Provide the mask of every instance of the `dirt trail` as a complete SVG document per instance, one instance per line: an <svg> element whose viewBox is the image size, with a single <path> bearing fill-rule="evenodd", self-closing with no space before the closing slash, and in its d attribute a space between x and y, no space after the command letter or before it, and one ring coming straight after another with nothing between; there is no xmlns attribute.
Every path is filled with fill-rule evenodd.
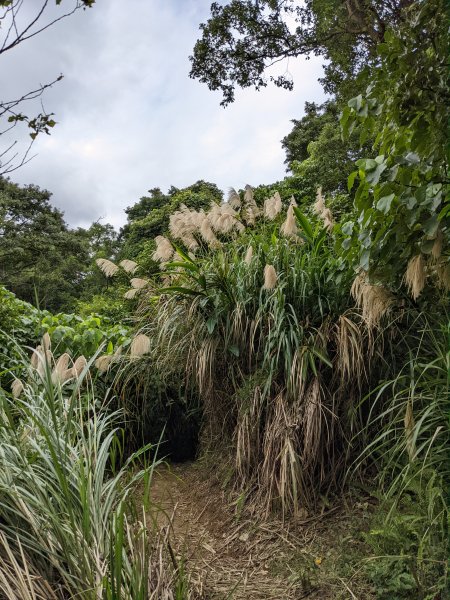
<svg viewBox="0 0 450 600"><path fill-rule="evenodd" d="M207 600L223 599L242 600L276 600L325 599L330 597L322 590L310 590L295 572L289 573L289 562L298 549L307 546L311 541L312 531L294 534L280 524L257 522L246 517L239 520L224 500L220 488L212 486L210 482L203 480L195 464L185 464L161 469L154 476L151 495L154 502L164 509L167 516L161 513L158 519L162 526L172 521L171 541L175 554L186 559L186 569L195 585Z"/></svg>

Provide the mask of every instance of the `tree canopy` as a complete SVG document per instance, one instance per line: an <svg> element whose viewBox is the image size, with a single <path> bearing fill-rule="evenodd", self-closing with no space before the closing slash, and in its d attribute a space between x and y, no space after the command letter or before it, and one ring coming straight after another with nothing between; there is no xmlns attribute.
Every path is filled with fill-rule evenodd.
<svg viewBox="0 0 450 600"><path fill-rule="evenodd" d="M336 94L343 82L355 77L364 66L372 62L376 54L376 45L382 41L388 26L402 21L405 11L413 0L307 0L303 2L296 0L233 0L225 5L213 2L211 6L211 15L207 22L200 25L201 37L196 43L192 54L190 77L198 79L212 90L220 90L223 95L221 104L225 106L234 101L236 86L261 88L272 82L277 86L292 90L294 83L289 74L267 75L267 67L290 57L317 55L323 57L326 63L323 81L325 91Z"/></svg>

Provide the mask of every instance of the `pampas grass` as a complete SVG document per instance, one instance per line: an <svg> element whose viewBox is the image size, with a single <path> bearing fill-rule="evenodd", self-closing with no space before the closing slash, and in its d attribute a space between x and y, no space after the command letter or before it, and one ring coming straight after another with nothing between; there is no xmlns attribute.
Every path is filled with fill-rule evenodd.
<svg viewBox="0 0 450 600"><path fill-rule="evenodd" d="M110 367L114 357L113 355L102 355L95 360L95 365L99 372L103 373L107 372Z"/></svg>
<svg viewBox="0 0 450 600"><path fill-rule="evenodd" d="M288 209L287 213L287 217L281 227L281 234L286 237L291 238L297 238L298 228L293 208L295 207L291 204Z"/></svg>
<svg viewBox="0 0 450 600"><path fill-rule="evenodd" d="M170 241L164 236L159 235L155 237L156 248L152 255L153 260L157 262L166 262L168 261L173 257L174 249Z"/></svg>
<svg viewBox="0 0 450 600"><path fill-rule="evenodd" d="M116 264L109 260L104 258L100 258L95 261L97 265L102 271L107 278L108 276L108 278L113 276L118 272L119 268Z"/></svg>
<svg viewBox="0 0 450 600"><path fill-rule="evenodd" d="M239 210L241 207L241 200L239 195L234 188L230 188L229 190L228 197L228 202L231 207L236 210Z"/></svg>
<svg viewBox="0 0 450 600"><path fill-rule="evenodd" d="M244 202L241 214L245 222L249 225L255 225L256 219L260 214L260 210L257 205L254 199L253 190L250 185L246 185L245 187Z"/></svg>
<svg viewBox="0 0 450 600"><path fill-rule="evenodd" d="M323 222L323 227L329 231L332 230L335 224L334 219L332 213L330 209L326 207L324 199L322 195L322 189L320 186L317 190L316 200L313 206L313 212L320 217Z"/></svg>
<svg viewBox="0 0 450 600"><path fill-rule="evenodd" d="M135 288L131 288L124 293L124 298L130 300L135 298L136 296L142 290Z"/></svg>
<svg viewBox="0 0 450 600"><path fill-rule="evenodd" d="M14 398L19 398L24 388L23 383L21 380L16 378L13 382L12 381L11 388L12 394Z"/></svg>
<svg viewBox="0 0 450 600"><path fill-rule="evenodd" d="M380 285L372 285L368 283L364 273L359 273L355 279L351 288L351 294L362 311L362 316L369 329L378 326L382 318L390 309L394 303L394 298L387 289Z"/></svg>
<svg viewBox="0 0 450 600"><path fill-rule="evenodd" d="M72 376L72 371L68 368L69 366L70 357L68 353L63 353L58 359L54 368L52 372L52 381L54 385L63 383Z"/></svg>
<svg viewBox="0 0 450 600"><path fill-rule="evenodd" d="M134 274L134 273L138 267L138 265L135 261L127 259L123 259L119 264L119 266L121 266L125 272L132 274Z"/></svg>
<svg viewBox="0 0 450 600"><path fill-rule="evenodd" d="M264 205L264 216L270 220L274 220L279 213L281 212L282 208L282 202L280 194L277 191L273 196L265 200Z"/></svg>
<svg viewBox="0 0 450 600"><path fill-rule="evenodd" d="M264 281L263 288L266 290L271 290L275 288L278 279L277 274L273 265L266 265L264 269Z"/></svg>
<svg viewBox="0 0 450 600"><path fill-rule="evenodd" d="M150 351L151 343L150 338L146 335L141 333L136 335L133 339L131 343L130 350L130 357L134 358L142 356L146 354Z"/></svg>
<svg viewBox="0 0 450 600"><path fill-rule="evenodd" d="M425 272L425 261L422 254L418 254L409 260L404 279L410 293L414 300L417 300L421 293L425 285L425 281L426 277Z"/></svg>
<svg viewBox="0 0 450 600"><path fill-rule="evenodd" d="M251 262L253 257L253 247L250 245L247 250L246 253L244 260L245 264L250 265Z"/></svg>
<svg viewBox="0 0 450 600"><path fill-rule="evenodd" d="M87 360L83 355L79 355L73 364L72 369L73 377L77 379L82 373L85 368L86 370L87 364Z"/></svg>
<svg viewBox="0 0 450 600"><path fill-rule="evenodd" d="M146 287L149 283L150 282L146 279L140 278L132 278L130 281L131 286L135 289L140 290Z"/></svg>

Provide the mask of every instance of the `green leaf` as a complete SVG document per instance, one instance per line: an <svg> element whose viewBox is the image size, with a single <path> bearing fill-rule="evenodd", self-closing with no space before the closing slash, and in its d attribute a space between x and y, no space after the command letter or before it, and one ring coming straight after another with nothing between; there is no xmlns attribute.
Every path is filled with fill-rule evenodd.
<svg viewBox="0 0 450 600"><path fill-rule="evenodd" d="M348 191L350 192L353 187L355 180L358 175L358 170L356 170L349 175L347 182Z"/></svg>
<svg viewBox="0 0 450 600"><path fill-rule="evenodd" d="M392 193L387 196L380 198L376 205L376 208L385 214L389 212L392 202L396 194Z"/></svg>
<svg viewBox="0 0 450 600"><path fill-rule="evenodd" d="M294 207L294 212L299 223L306 235L309 239L308 241L312 242L314 235L313 229L311 223L301 211L298 207Z"/></svg>
<svg viewBox="0 0 450 600"><path fill-rule="evenodd" d="M209 334L212 334L217 324L217 318L215 317L211 317L207 320L206 324L207 328Z"/></svg>

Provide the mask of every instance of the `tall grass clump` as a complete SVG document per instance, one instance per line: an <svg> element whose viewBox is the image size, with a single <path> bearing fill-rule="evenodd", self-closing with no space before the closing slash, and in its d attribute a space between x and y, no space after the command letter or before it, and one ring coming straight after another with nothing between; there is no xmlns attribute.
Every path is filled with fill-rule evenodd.
<svg viewBox="0 0 450 600"><path fill-rule="evenodd" d="M167 375L183 371L188 382L195 383L203 405L203 450L222 448L220 453L230 458L236 488L247 493L268 511L276 507L284 514L301 511L317 502L320 495L338 489L349 458L351 432L348 415L368 385L369 377L368 364L375 361L373 333L354 304L350 292L353 276L334 253L328 229L321 221L311 222L292 205L289 209L296 217L295 233L286 237L282 213L254 228L254 223L228 243L223 239L220 247L194 256L178 250L180 260L165 265L166 286L161 289L152 288L141 303L141 317L144 331L152 341L152 355L159 371Z"/></svg>
<svg viewBox="0 0 450 600"><path fill-rule="evenodd" d="M45 339L41 349L33 354L33 365L27 365L28 376L14 398L0 388L0 596L10 600L79 598L83 600L146 600L150 598L176 598L177 574L165 561L164 545L146 515L152 472L158 462L154 460L141 468L149 449L145 447L120 464L121 449L120 436L121 413L108 409L108 402L95 397L90 380L89 363L80 372L72 367L61 376L57 365L68 362L59 360L54 367L50 350L45 350ZM138 482L144 483L144 503L140 508L132 500Z"/></svg>
<svg viewBox="0 0 450 600"><path fill-rule="evenodd" d="M445 598L448 583L450 479L450 397L449 393L450 355L448 344L450 329L420 313L415 315L403 333L407 359L394 377L382 383L363 402L370 407L366 426L358 436L364 438L364 450L356 464L359 468L364 461L371 472L375 469L377 484L380 490L380 504L375 514L367 540L373 552L373 556L366 566L368 574L377 587L379 597L384 599L416 597L420 599Z"/></svg>

